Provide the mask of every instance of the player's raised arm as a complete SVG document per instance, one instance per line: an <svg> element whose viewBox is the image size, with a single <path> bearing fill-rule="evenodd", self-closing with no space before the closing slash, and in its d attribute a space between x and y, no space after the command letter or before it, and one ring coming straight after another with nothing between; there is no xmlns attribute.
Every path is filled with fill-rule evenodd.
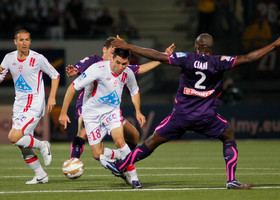
<svg viewBox="0 0 280 200"><path fill-rule="evenodd" d="M72 83L68 88L65 95L61 111L59 118L59 120L60 124L64 126L65 130L67 127L67 122L70 123L71 123L71 122L67 114L69 106L72 100L76 90L75 89Z"/></svg>
<svg viewBox="0 0 280 200"><path fill-rule="evenodd" d="M252 62L257 60L259 59L276 48L276 47L280 46L280 36L279 38L270 44L269 44L264 47L251 52L245 55L237 56L237 58L235 64L236 65L240 65L246 63Z"/></svg>
<svg viewBox="0 0 280 200"><path fill-rule="evenodd" d="M122 48L120 49L130 50L130 51L152 60L159 61L164 63L169 64L169 58L167 54L163 53L160 52L153 49L144 48L134 45L129 44L127 43L118 36L117 35L117 39L112 42L112 46L116 48Z"/></svg>
<svg viewBox="0 0 280 200"><path fill-rule="evenodd" d="M157 61L151 61L153 62L149 62L141 65L139 70L138 74L143 74L155 68L161 64L161 62ZM165 53L168 54L172 54L175 48L174 42L173 44L172 44L168 47L166 48Z"/></svg>

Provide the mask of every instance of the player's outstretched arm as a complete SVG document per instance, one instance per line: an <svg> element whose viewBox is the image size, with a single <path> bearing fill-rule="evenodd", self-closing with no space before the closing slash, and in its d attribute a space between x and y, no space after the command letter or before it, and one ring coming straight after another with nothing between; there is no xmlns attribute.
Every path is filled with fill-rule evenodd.
<svg viewBox="0 0 280 200"><path fill-rule="evenodd" d="M151 61L153 62L149 62L142 65L140 67L138 74L143 74L155 68L161 64L161 62L157 61ZM168 54L172 54L175 48L174 42L173 44L172 44L168 47L166 48L165 53Z"/></svg>
<svg viewBox="0 0 280 200"><path fill-rule="evenodd" d="M51 89L49 95L47 107L47 112L50 113L56 104L56 95L59 84L59 82L60 78L56 78L58 79L52 79L51 84Z"/></svg>
<svg viewBox="0 0 280 200"><path fill-rule="evenodd" d="M245 55L237 56L237 58L235 64L236 65L240 65L245 63L249 63L255 61L259 59L276 48L276 47L280 46L280 37L272 43L264 47L251 52Z"/></svg>
<svg viewBox="0 0 280 200"><path fill-rule="evenodd" d="M71 122L67 114L69 106L74 96L76 90L75 89L72 83L68 88L65 95L61 111L59 118L59 120L58 118L60 124L64 126L65 130L67 127L67 123L71 123Z"/></svg>
<svg viewBox="0 0 280 200"><path fill-rule="evenodd" d="M140 127L143 127L145 125L146 121L146 120L145 116L141 113L140 104L140 94L138 93L131 97L132 99L132 101L134 105L136 113L136 118L138 121L140 125Z"/></svg>
<svg viewBox="0 0 280 200"><path fill-rule="evenodd" d="M169 58L167 54L163 53L160 52L153 49L144 48L136 46L137 45L132 45L127 43L118 36L117 35L117 39L112 42L112 46L116 48L122 48L120 49L130 50L130 51L152 60L159 61L163 63L169 64Z"/></svg>

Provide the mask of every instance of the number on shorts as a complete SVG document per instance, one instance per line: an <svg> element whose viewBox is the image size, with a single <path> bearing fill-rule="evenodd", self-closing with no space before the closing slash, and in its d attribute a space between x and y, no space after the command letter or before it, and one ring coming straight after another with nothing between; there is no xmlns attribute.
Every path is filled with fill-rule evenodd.
<svg viewBox="0 0 280 200"><path fill-rule="evenodd" d="M92 137L93 141L101 137L100 129L96 129L95 132L93 131L89 134L93 136Z"/></svg>

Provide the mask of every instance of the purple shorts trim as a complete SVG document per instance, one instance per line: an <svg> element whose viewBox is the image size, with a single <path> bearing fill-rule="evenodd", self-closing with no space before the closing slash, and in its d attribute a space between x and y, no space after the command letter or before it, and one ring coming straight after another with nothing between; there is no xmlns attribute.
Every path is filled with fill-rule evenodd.
<svg viewBox="0 0 280 200"><path fill-rule="evenodd" d="M172 112L169 116L164 119L156 128L155 130L160 136L165 138L169 140L173 140L180 139L180 138L186 131L190 131L205 135L205 136L210 137L214 137L216 138L222 135L225 131L229 125L227 121L220 116L219 114L208 117L203 119L197 120L186 120L184 116L185 115L177 115Z"/></svg>

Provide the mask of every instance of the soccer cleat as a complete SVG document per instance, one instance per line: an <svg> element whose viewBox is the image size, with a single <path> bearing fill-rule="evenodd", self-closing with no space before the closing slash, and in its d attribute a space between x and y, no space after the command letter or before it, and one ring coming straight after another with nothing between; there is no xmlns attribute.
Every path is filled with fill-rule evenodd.
<svg viewBox="0 0 280 200"><path fill-rule="evenodd" d="M101 165L106 169L107 169L111 170L114 175L118 176L118 177L122 175L123 172L122 171L117 169L115 165L114 161L101 154L99 158Z"/></svg>
<svg viewBox="0 0 280 200"><path fill-rule="evenodd" d="M52 155L50 149L50 143L47 141L43 141L45 146L42 150L40 150L41 153L44 161L44 165L47 166L49 166L52 160Z"/></svg>
<svg viewBox="0 0 280 200"><path fill-rule="evenodd" d="M47 183L48 181L48 175L46 174L43 176L36 176L31 180L26 182L26 184L32 184Z"/></svg>
<svg viewBox="0 0 280 200"><path fill-rule="evenodd" d="M135 189L141 189L142 187L142 186L139 180L137 181L132 181L132 188Z"/></svg>
<svg viewBox="0 0 280 200"><path fill-rule="evenodd" d="M243 184L236 180L232 180L234 181L228 181L226 184L226 188L229 189L249 189L254 185L250 184Z"/></svg>

